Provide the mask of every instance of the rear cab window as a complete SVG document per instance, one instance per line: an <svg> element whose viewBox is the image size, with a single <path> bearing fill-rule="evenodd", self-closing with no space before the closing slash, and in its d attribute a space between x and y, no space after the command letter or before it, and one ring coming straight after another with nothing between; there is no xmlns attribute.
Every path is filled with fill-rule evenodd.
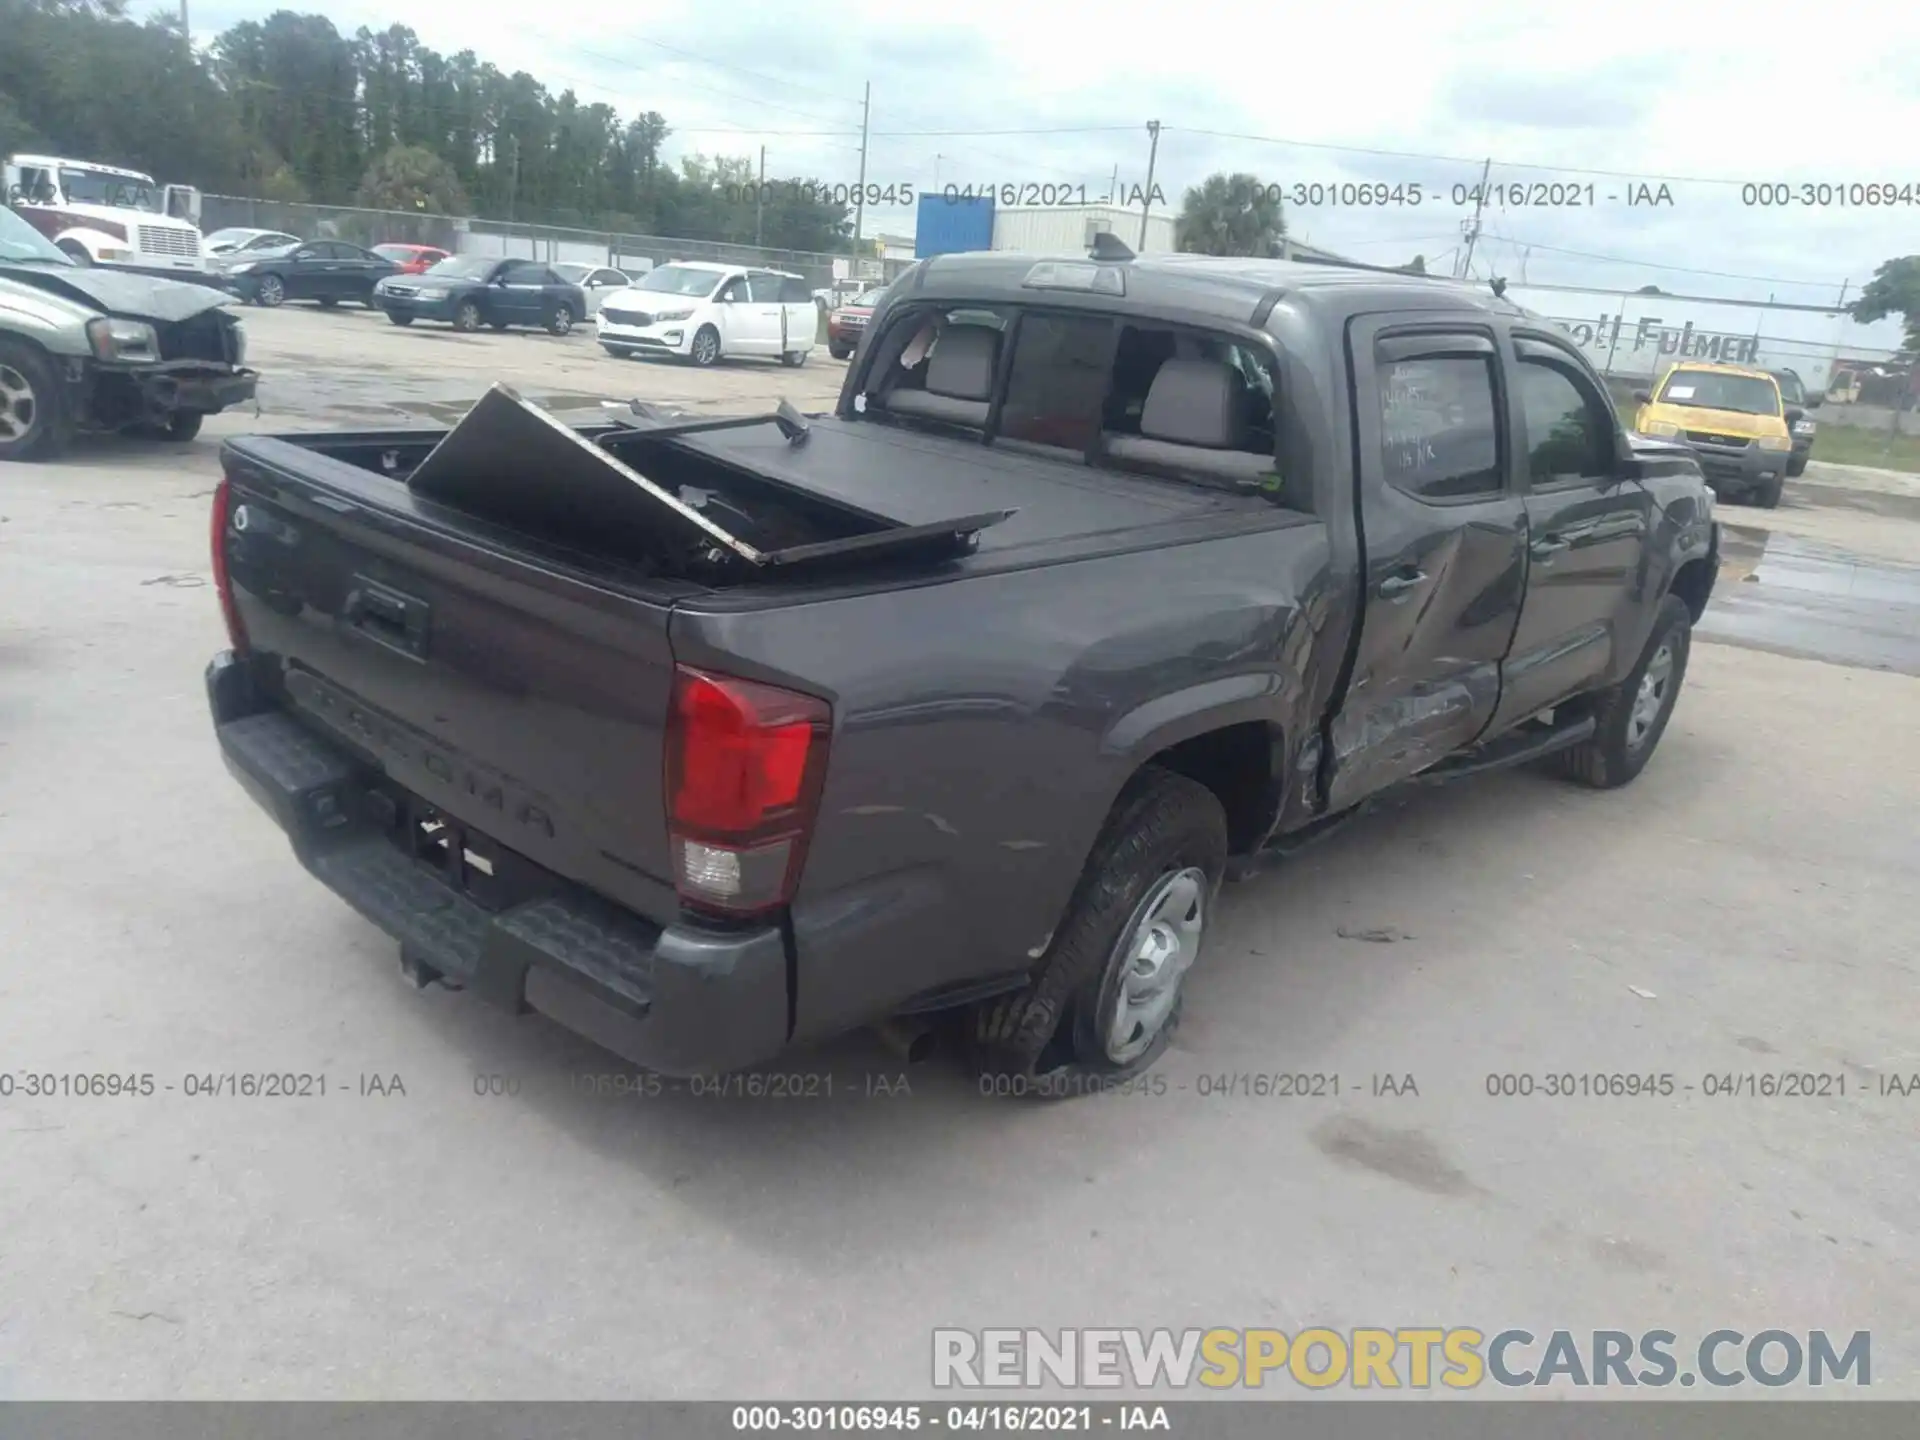
<svg viewBox="0 0 1920 1440"><path fill-rule="evenodd" d="M892 422L956 431L984 443L1108 469L1174 479L1278 490L1281 477L1276 463L1277 357L1260 341L1082 309L1053 309L1037 304L919 309L893 319L882 336L855 412Z"/></svg>

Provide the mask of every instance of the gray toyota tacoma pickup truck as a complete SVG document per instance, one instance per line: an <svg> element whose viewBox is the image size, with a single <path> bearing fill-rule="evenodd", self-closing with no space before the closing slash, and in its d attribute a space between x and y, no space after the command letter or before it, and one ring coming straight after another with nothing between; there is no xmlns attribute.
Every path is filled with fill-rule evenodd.
<svg viewBox="0 0 1920 1440"><path fill-rule="evenodd" d="M1106 242L1091 258L974 254L923 260L888 289L831 412L685 421L638 406L573 428L497 388L453 429L231 439L212 513L215 579L232 641L205 677L221 754L315 875L398 941L404 973L548 1016L653 1070L687 1076L728 1072L859 1027L961 1016L981 1073L1023 1093L1061 1095L1126 1082L1162 1054L1201 956L1222 881L1323 834L1390 788L1538 760L1591 787L1620 787L1642 772L1669 722L1718 565L1711 495L1686 449L1626 433L1599 378L1556 326L1481 288L1351 267L1128 253Z"/></svg>

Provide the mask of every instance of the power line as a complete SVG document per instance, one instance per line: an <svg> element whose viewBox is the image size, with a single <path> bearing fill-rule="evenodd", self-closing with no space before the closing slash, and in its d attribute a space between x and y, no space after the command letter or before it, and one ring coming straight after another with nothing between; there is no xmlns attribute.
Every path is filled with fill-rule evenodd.
<svg viewBox="0 0 1920 1440"><path fill-rule="evenodd" d="M1186 134L1270 144L1286 147L1469 166L1483 163L1486 157L1467 157L1299 140L1294 138L1168 125L1167 130ZM1734 186L1758 183L1753 177L1683 175L1624 171L1567 165L1495 159L1494 163L1504 169L1518 169L1639 181Z"/></svg>
<svg viewBox="0 0 1920 1440"><path fill-rule="evenodd" d="M1517 239L1489 228L1490 233L1507 244L1524 247L1530 250L1608 263L1634 266L1663 272L1766 283L1804 286L1808 288L1830 288L1843 282L1828 280L1799 279L1697 268L1617 255L1583 251Z"/></svg>

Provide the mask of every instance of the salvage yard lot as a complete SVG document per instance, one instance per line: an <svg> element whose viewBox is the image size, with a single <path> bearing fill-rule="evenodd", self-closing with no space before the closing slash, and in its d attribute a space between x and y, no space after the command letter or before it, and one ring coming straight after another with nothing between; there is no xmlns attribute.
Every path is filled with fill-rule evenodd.
<svg viewBox="0 0 1920 1440"><path fill-rule="evenodd" d="M1920 679L1702 642L1661 753L1633 787L1595 795L1525 771L1466 782L1401 802L1227 896L1159 1090L1038 1108L983 1098L947 1058L908 1068L865 1037L768 1067L813 1076L804 1099L646 1090L630 1068L550 1025L402 983L392 944L309 878L218 762L199 677L223 637L207 574L206 509L223 434L447 421L496 379L560 406L637 396L719 411L830 403L845 369L818 350L801 372L755 361L713 370L606 358L590 338L393 329L375 314L246 311L265 413L222 416L190 447L85 443L58 467L0 467L0 1072L153 1074L150 1098L0 1098L0 1397L897 1397L929 1394L934 1326L1416 1326L1873 1331L1874 1395L1920 1398L1920 1098L1881 1093L1886 1076L1919 1073ZM1897 507L1844 510L1793 486L1778 515L1726 506L1721 518L1920 558L1920 521ZM1673 1097L1494 1098L1488 1078L1556 1072L1675 1077ZM1704 1077L1795 1072L1845 1077L1844 1098L1706 1097ZM186 1091L248 1072L326 1075L327 1095L287 1099ZM1340 1094L1281 1099L1253 1076L1338 1076Z"/></svg>

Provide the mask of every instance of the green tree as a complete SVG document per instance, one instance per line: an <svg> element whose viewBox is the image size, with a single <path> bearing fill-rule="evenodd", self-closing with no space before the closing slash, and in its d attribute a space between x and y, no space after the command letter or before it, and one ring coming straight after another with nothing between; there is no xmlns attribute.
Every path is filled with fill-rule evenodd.
<svg viewBox="0 0 1920 1440"><path fill-rule="evenodd" d="M388 150L367 169L354 196L354 203L362 208L443 215L465 215L469 209L467 196L451 165L424 147L401 145Z"/></svg>
<svg viewBox="0 0 1920 1440"><path fill-rule="evenodd" d="M1920 352L1920 254L1892 259L1880 265L1849 312L1854 321L1870 324L1891 316L1900 316L1904 325L1903 349L1909 354Z"/></svg>
<svg viewBox="0 0 1920 1440"><path fill-rule="evenodd" d="M1222 256L1269 256L1277 254L1286 231L1278 189L1247 173L1216 173L1185 193L1182 209L1176 223L1176 246L1183 252Z"/></svg>

